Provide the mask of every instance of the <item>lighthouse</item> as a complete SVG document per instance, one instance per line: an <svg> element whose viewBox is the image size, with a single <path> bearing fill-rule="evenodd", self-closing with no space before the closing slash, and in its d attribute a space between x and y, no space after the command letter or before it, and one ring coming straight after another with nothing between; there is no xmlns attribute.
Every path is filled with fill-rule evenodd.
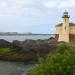
<svg viewBox="0 0 75 75"><path fill-rule="evenodd" d="M67 11L65 11L62 17L62 31L60 35L59 34L59 38L58 41L62 41L69 42L69 18L70 18Z"/></svg>
<svg viewBox="0 0 75 75"><path fill-rule="evenodd" d="M75 24L73 23L71 23L69 22L70 16L69 16L67 11L65 9L65 13L64 11L62 18L62 23L61 23L57 25L56 26L56 30L55 37L58 42L62 41L66 42L75 41Z"/></svg>

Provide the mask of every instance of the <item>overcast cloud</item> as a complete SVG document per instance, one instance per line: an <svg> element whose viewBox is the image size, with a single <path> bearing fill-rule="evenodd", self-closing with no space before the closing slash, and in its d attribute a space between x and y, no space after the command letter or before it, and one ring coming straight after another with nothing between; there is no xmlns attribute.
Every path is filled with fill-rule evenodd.
<svg viewBox="0 0 75 75"><path fill-rule="evenodd" d="M41 33L53 33L54 31L54 29L55 25L59 23L59 21L60 23L62 19L61 18L62 15L64 10L67 9L65 10L69 11L69 13L71 17L71 21L74 22L75 22L75 13L74 15L75 11L75 0L0 0L0 32L3 31L10 31L25 32Z"/></svg>

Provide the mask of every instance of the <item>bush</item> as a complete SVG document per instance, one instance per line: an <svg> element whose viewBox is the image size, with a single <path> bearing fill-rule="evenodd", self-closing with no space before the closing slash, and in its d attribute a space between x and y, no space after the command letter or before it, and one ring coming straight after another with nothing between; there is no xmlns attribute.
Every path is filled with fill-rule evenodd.
<svg viewBox="0 0 75 75"><path fill-rule="evenodd" d="M75 54L71 52L68 44L64 43L61 43L63 44L59 45L58 49L54 52L49 54L49 55L46 60L45 60L41 58L38 65L27 75L75 75Z"/></svg>

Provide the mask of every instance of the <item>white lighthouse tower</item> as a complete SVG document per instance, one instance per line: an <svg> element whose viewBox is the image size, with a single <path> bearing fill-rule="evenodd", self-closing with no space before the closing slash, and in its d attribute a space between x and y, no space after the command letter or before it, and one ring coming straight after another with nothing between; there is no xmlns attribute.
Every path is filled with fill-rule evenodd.
<svg viewBox="0 0 75 75"><path fill-rule="evenodd" d="M62 41L69 42L69 20L70 16L69 16L67 11L65 11L62 17L63 22L62 23L62 31L60 35L59 34L59 38L58 41Z"/></svg>

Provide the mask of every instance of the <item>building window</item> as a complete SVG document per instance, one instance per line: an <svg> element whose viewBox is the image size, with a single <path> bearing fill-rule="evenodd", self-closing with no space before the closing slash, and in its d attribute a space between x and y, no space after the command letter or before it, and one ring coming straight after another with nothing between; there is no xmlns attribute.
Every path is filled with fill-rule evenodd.
<svg viewBox="0 0 75 75"><path fill-rule="evenodd" d="M66 31L66 27L65 25L65 29Z"/></svg>

